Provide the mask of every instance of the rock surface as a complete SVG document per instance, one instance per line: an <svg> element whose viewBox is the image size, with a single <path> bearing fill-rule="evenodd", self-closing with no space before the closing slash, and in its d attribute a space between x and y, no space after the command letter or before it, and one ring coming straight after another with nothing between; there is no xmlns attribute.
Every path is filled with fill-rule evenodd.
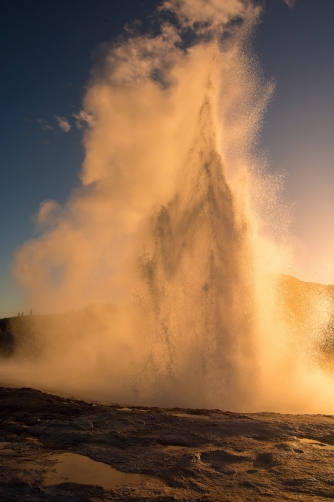
<svg viewBox="0 0 334 502"><path fill-rule="evenodd" d="M314 415L283 415L272 413L242 414L212 410L196 410L125 407L115 405L103 405L62 398L30 389L0 388L1 403L0 416L1 423L0 442L0 501L7 501L122 501L259 501L266 500L277 501L288 500L318 501L334 498L334 416ZM55 469L56 456L64 453L80 455L111 466L123 472L148 475L142 482L123 484L107 489L100 485L73 482L69 479L52 484L45 483L47 473Z"/></svg>

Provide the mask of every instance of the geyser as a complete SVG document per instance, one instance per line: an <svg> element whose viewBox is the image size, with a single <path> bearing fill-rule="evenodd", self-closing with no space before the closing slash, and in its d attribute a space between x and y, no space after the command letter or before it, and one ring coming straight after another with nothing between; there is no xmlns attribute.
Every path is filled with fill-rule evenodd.
<svg viewBox="0 0 334 502"><path fill-rule="evenodd" d="M252 381L253 373L251 361L253 348L252 338L254 319L253 261L246 215L237 207L235 198L225 179L222 161L217 149L212 106L209 96L206 96L199 112L193 143L178 180L175 193L169 203L158 208L152 216L145 235L146 241L142 252L138 258L138 266L143 282L138 294L141 306L148 320L149 337L146 341L148 348L145 367L151 376L147 383L154 386L150 391L162 393L164 399L173 402L178 394L181 384L182 392L179 402L188 403L196 402L209 406L215 402L218 391L222 400L232 406L241 401L247 403Z"/></svg>
<svg viewBox="0 0 334 502"><path fill-rule="evenodd" d="M146 36L133 31L112 48L93 74L81 112L75 116L81 125L85 124L84 142L86 156L81 175L82 186L74 190L64 208L52 200L42 203L37 219L41 236L23 245L15 257L15 272L36 312L77 310L33 320L29 328L34 350L29 350L29 339L14 359L4 363L4 378L24 379L26 384L74 393L81 396L133 404L222 408L235 410L328 411L334 407L327 399L334 396L332 378L317 356L333 309L331 297L311 288L307 311L292 319L280 293L281 283L274 274L289 256L281 234L272 236L272 229L282 227L286 217L275 200L275 180L265 175L252 146L272 85L261 82L246 46L260 9L249 2L234 0L228 2L175 0L163 3L158 10L161 16L159 34ZM190 32L194 41L190 48L184 43ZM169 10L169 21L165 20L164 11Z"/></svg>

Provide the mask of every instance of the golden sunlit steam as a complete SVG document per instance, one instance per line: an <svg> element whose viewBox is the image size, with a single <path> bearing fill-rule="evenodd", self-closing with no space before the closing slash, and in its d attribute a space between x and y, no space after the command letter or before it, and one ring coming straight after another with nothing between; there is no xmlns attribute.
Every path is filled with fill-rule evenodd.
<svg viewBox="0 0 334 502"><path fill-rule="evenodd" d="M113 46L95 70L84 100L83 110L75 116L79 126L84 128L85 159L81 173L82 185L73 191L64 207L51 200L42 203L36 221L40 236L20 247L15 258L14 271L36 312L55 314L15 320L13 326L19 341L15 358L3 365L7 378L22 378L30 385L73 393L80 396L134 404L220 408L237 410L310 411L331 411L334 407L329 401L334 389L325 352L333 300L330 291L315 288L299 289L299 282L275 274L285 266L290 255L287 243L288 214L277 202L281 180L265 175L264 159L255 154L254 144L264 110L272 91L272 83L262 82L247 44L260 10L248 1L170 0L161 4L158 12L162 19L167 11L175 17L175 25L162 21L157 36L145 36L128 30L128 37ZM190 29L197 43L186 49L183 45L182 34Z"/></svg>

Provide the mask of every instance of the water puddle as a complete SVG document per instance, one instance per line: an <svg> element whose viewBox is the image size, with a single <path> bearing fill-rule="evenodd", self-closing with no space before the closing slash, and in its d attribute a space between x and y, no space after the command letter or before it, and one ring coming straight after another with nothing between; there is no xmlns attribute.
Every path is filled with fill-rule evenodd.
<svg viewBox="0 0 334 502"><path fill-rule="evenodd" d="M69 453L51 455L47 458L56 463L44 475L43 485L49 486L67 482L89 485L96 485L101 486L106 489L111 489L126 485L138 485L147 483L166 486L166 482L160 478L153 476L121 472L105 463L95 461L86 456ZM41 466L31 464L28 466L31 470Z"/></svg>
<svg viewBox="0 0 334 502"><path fill-rule="evenodd" d="M177 417L193 419L198 419L211 420L211 416L203 415L192 414L182 413L168 413L168 415L171 415Z"/></svg>
<svg viewBox="0 0 334 502"><path fill-rule="evenodd" d="M322 443L316 440L307 438L299 438L298 440L303 443L306 444L308 444L322 450L327 450L334 451L334 445L330 445L325 443Z"/></svg>
<svg viewBox="0 0 334 502"><path fill-rule="evenodd" d="M188 450L193 447L186 445L168 444L164 444L160 445L166 450L177 451L183 451Z"/></svg>

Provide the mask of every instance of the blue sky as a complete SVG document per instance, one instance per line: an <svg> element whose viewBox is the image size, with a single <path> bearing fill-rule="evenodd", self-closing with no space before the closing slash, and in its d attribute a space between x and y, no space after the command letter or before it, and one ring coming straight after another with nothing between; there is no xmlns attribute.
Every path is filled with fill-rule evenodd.
<svg viewBox="0 0 334 502"><path fill-rule="evenodd" d="M144 17L149 8L149 2L99 0L95 1L85 0L60 0L48 2L37 0L27 2L12 0L8 2L1 2L0 12L1 64L3 78L0 83L1 108L0 133L2 194L0 202L0 232L1 236L0 275L0 316L14 314L21 308L19 291L11 277L10 266L15 248L34 235L33 216L37 211L41 202L46 199L55 199L61 203L65 201L71 190L78 182L78 175L84 154L81 144L81 133L73 125L69 133L62 132L53 116L67 117L69 121L72 114L79 111L92 64L93 53L101 42L109 41L121 32L125 23L137 18Z"/></svg>
<svg viewBox="0 0 334 502"><path fill-rule="evenodd" d="M270 169L275 170L284 170L287 174L285 189L286 200L293 205L293 215L292 235L298 240L295 254L301 262L300 269L295 268L294 273L302 279L334 283L334 99L334 66L333 62L334 40L332 21L334 14L334 3L329 0L298 0L293 9L286 9L278 2L268 2L266 11L255 42L255 50L259 57L266 77L273 77L276 82L276 93L267 113L261 139L262 146L268 149L271 160Z"/></svg>
<svg viewBox="0 0 334 502"><path fill-rule="evenodd" d="M93 63L95 51L100 44L115 39L122 31L124 24L135 19L145 19L155 2L135 0L53 0L46 2L41 0L1 2L0 11L1 65L2 73L0 98L1 102L0 136L1 164L0 230L1 234L0 263L0 317L15 315L21 308L20 293L10 274L10 266L15 249L34 235L33 217L43 200L54 199L61 203L66 200L72 188L79 183L78 175L84 154L81 142L81 131L76 128L73 114L78 113ZM334 219L334 68L333 60L334 38L332 23L334 16L334 0L297 0L292 10L281 0L268 0L254 40L254 48L266 78L274 78L276 85L275 95L268 109L259 145L269 153L271 171L283 170L288 174L284 195L287 201L294 204L293 231L305 263L310 263L308 277L304 267L299 276L304 279L334 282L334 234L331 223ZM56 117L64 117L72 128L67 132L62 130ZM319 260L327 265L318 274Z"/></svg>

